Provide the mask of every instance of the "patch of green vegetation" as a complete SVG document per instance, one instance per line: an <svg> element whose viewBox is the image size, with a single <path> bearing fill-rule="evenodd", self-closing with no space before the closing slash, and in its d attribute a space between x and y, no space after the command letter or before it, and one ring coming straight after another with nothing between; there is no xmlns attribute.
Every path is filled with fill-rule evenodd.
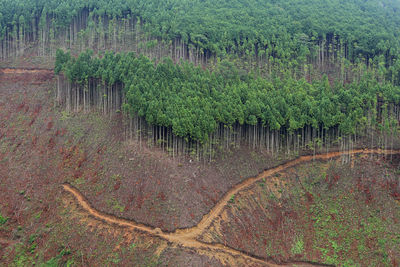
<svg viewBox="0 0 400 267"><path fill-rule="evenodd" d="M376 261L375 264L389 264L387 249L388 240L385 236L387 222L378 217L379 213L371 213L361 217L356 216L351 207L355 203L355 199L346 198L336 199L326 198L322 199L317 197L314 204L310 209L310 215L312 219L315 232L314 247L321 252L324 264L341 265L350 258L351 248L352 242L357 242L357 250L361 261L367 253L374 251ZM355 221L360 220L360 227L352 223L351 217ZM337 195L344 194L343 192L337 192ZM355 262L347 262L352 266ZM370 242L368 248L365 242ZM396 247L394 244L389 247Z"/></svg>
<svg viewBox="0 0 400 267"><path fill-rule="evenodd" d="M117 199L113 198L109 199L106 202L112 209L116 211L123 212L125 210L125 206L120 204Z"/></svg>
<svg viewBox="0 0 400 267"><path fill-rule="evenodd" d="M272 258L276 257L280 257L282 251L280 251L279 246L280 248L282 244L279 243L283 241L282 240L278 240L272 241L271 239L267 239L266 244L266 253L267 257L272 257Z"/></svg>
<svg viewBox="0 0 400 267"><path fill-rule="evenodd" d="M41 211L37 212L35 215L34 213L34 218L38 220L39 219L40 219L42 212L43 211Z"/></svg>
<svg viewBox="0 0 400 267"><path fill-rule="evenodd" d="M37 243L35 242L38 236L39 235L34 234L30 236L28 240L28 242L30 245L28 249L28 250L30 253L34 253L35 250L37 246Z"/></svg>
<svg viewBox="0 0 400 267"><path fill-rule="evenodd" d="M106 186L102 183L96 183L94 187L95 192L97 193L104 189L104 186Z"/></svg>
<svg viewBox="0 0 400 267"><path fill-rule="evenodd" d="M5 217L0 213L0 226L1 226L7 223L7 222L9 218Z"/></svg>
<svg viewBox="0 0 400 267"><path fill-rule="evenodd" d="M26 249L24 245L22 244L18 244L15 248L16 253L14 258L14 262L15 266L25 266L34 265L35 263L33 259L33 256L28 254Z"/></svg>
<svg viewBox="0 0 400 267"><path fill-rule="evenodd" d="M266 181L266 180L264 177L260 183L259 181L259 186L262 188L264 188Z"/></svg>
<svg viewBox="0 0 400 267"><path fill-rule="evenodd" d="M129 246L129 250L133 250L137 245L138 244L133 243Z"/></svg>
<svg viewBox="0 0 400 267"><path fill-rule="evenodd" d="M396 222L400 217L400 209L396 203L388 202L387 195L379 193L374 188L370 189L373 195L373 200L367 203L364 190L359 190L354 185L355 181L353 177L355 173L349 172L348 168L333 162L327 166L317 163L297 167L297 175L291 179L298 182L288 188L294 202L290 205L295 206L295 212L306 218L310 218L311 232L309 226L301 225L296 226L297 236L302 236L304 240L313 240L311 251L305 249L304 255L307 259L314 260L308 256L316 253L320 255L320 263L329 264L339 266L381 266L390 266L392 259L400 254L400 225ZM291 249L292 257L301 250L301 241L296 238ZM337 182L333 188L325 181L326 177L336 175ZM306 191L313 196L305 196ZM388 207L393 212L387 213Z"/></svg>
<svg viewBox="0 0 400 267"><path fill-rule="evenodd" d="M121 180L121 175L119 174L114 174L110 177L115 181Z"/></svg>
<svg viewBox="0 0 400 267"><path fill-rule="evenodd" d="M116 264L120 263L121 259L120 255L117 253L112 254L109 258L109 261L112 263Z"/></svg>
<svg viewBox="0 0 400 267"><path fill-rule="evenodd" d="M63 248L58 255L43 263L38 266L45 267L56 267L61 266L70 267L75 265L73 259L68 259L66 263L62 264L61 260L63 256L72 254L70 253L72 252L68 249Z"/></svg>
<svg viewBox="0 0 400 267"><path fill-rule="evenodd" d="M80 177L76 179L75 179L73 183L75 185L81 185L85 183L86 181L84 177Z"/></svg>
<svg viewBox="0 0 400 267"><path fill-rule="evenodd" d="M19 243L15 246L15 250L14 263L15 266L29 266L36 265L35 259L37 259L38 255L39 254L35 254L35 253L37 246L36 240L39 236L37 234L33 234L27 239L27 244ZM22 227L18 227L18 231L22 231Z"/></svg>
<svg viewBox="0 0 400 267"><path fill-rule="evenodd" d="M295 241L294 245L291 250L292 254L296 255L297 254L303 254L304 250L304 243L303 236L299 236L298 238L297 236L296 243Z"/></svg>
<svg viewBox="0 0 400 267"><path fill-rule="evenodd" d="M267 257L271 257L273 254L272 244L271 240L267 240L266 249L266 253Z"/></svg>
<svg viewBox="0 0 400 267"><path fill-rule="evenodd" d="M144 260L143 266L148 267L154 267L159 266L163 263L162 262L158 257L152 256L150 257L145 257Z"/></svg>
<svg viewBox="0 0 400 267"><path fill-rule="evenodd" d="M60 120L62 121L66 121L70 119L70 113L67 111L61 111L61 115Z"/></svg>
<svg viewBox="0 0 400 267"><path fill-rule="evenodd" d="M37 240L38 235L34 234L30 236L28 240L28 241L31 245L34 241L35 243L36 238Z"/></svg>
<svg viewBox="0 0 400 267"><path fill-rule="evenodd" d="M273 192L270 192L269 196L268 196L270 200L274 200L274 201L278 200L278 199Z"/></svg>

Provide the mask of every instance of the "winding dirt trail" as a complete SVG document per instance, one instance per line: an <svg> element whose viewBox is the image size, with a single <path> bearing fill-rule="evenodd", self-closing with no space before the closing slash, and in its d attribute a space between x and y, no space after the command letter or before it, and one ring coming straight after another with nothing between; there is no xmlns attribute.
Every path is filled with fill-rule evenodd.
<svg viewBox="0 0 400 267"><path fill-rule="evenodd" d="M115 216L103 213L92 207L84 196L75 188L68 184L63 184L64 190L70 193L75 197L79 204L84 210L97 219L106 223L116 225L127 228L131 230L136 230L153 235L182 246L182 247L217 251L227 253L235 257L238 256L250 261L269 266L282 266L251 256L231 248L218 244L211 244L200 242L193 238L178 234L162 232L159 228L154 228L131 221L119 218Z"/></svg>
<svg viewBox="0 0 400 267"><path fill-rule="evenodd" d="M400 150L392 150L370 149L366 149L364 150L360 149L358 150L349 151L343 152L333 152L315 155L301 156L293 160L283 164L276 167L271 168L264 171L255 177L249 178L238 184L229 190L218 202L211 210L208 214L204 215L201 221L195 226L191 228L184 229L180 229L176 230L175 234L187 237L193 238L199 236L214 220L219 215L230 200L231 196L248 187L260 180L266 178L296 165L314 160L324 160L337 157L344 155L367 154L383 154L387 155L394 154L400 154Z"/></svg>
<svg viewBox="0 0 400 267"><path fill-rule="evenodd" d="M382 154L387 155L396 154L400 154L400 150L392 150L370 149L363 150L362 149L344 152L333 152L311 156L303 156L273 168L266 170L255 177L249 178L238 184L228 191L211 210L208 214L204 215L201 221L194 227L183 229L178 229L174 232L169 233L161 231L159 228L153 228L145 225L139 224L133 221L119 218L115 216L106 214L93 208L86 198L75 188L68 184L63 184L64 190L72 194L83 209L85 211L97 219L105 223L116 225L127 228L131 230L137 230L155 236L159 237L168 241L182 246L182 247L226 253L234 257L241 257L248 261L268 266L290 266L294 264L300 264L303 266L321 266L323 265L301 262L295 262L282 265L278 264L259 258L220 244L211 244L198 241L196 238L203 233L220 214L228 203L231 197L240 191L247 188L256 182L296 165L314 160L325 160L330 159L344 155L367 154Z"/></svg>
<svg viewBox="0 0 400 267"><path fill-rule="evenodd" d="M161 231L159 228L155 228L124 219L104 213L95 209L83 195L75 188L69 184L63 184L63 189L74 197L82 210L97 219L99 222L124 228L128 230L133 230L143 232L150 235L161 238L175 244L192 249L211 252L212 256L217 253L227 254L235 258L241 258L248 262L260 264L266 266L291 266L295 265L308 266L327 266L322 264L302 262L293 262L285 264L277 264L271 261L247 254L246 253L221 244L213 244L202 242L196 239L212 224L212 222L218 217L229 202L231 196L249 187L258 181L299 164L308 162L314 160L326 160L344 155L367 154L383 154L387 155L394 154L400 154L400 150L361 149L344 152L335 152L320 154L313 156L303 156L273 168L264 171L255 177L249 178L231 188L218 202L201 220L196 226L184 229L178 229L174 232L169 233ZM54 73L52 69L31 68L0 68L0 74L11 75L38 75L48 79L52 78ZM8 244L11 242L0 238L0 244Z"/></svg>

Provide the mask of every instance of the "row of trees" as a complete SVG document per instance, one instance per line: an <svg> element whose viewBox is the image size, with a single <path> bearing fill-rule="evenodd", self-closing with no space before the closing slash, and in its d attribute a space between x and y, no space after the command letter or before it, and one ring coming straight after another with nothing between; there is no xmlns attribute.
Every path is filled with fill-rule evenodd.
<svg viewBox="0 0 400 267"><path fill-rule="evenodd" d="M174 64L170 57L157 64L144 56L137 56L133 53L117 53L107 52L101 57L93 57L93 51L83 52L76 58L58 49L56 59L55 73L63 73L58 83L59 99L70 110L86 109L90 106L96 106L106 113L122 110L131 118L128 134L140 139L144 138L161 145L172 152L206 153L207 157L211 157L215 147L228 147L244 141L254 147L265 147L272 151L284 149L297 151L306 147L330 146L338 143L354 141L361 138L368 138L372 145L384 145L398 135L400 115L400 88L387 82L378 82L371 72L366 72L361 75L359 81L344 86L340 83L331 86L326 76L309 84L305 79L295 80L290 73L274 77L270 80L257 75L241 73L231 66L228 72L225 64L217 65L215 71L205 70L190 63ZM383 134L378 137L374 136L379 130Z"/></svg>
<svg viewBox="0 0 400 267"><path fill-rule="evenodd" d="M344 82L354 80L351 69L360 68L359 64L375 70L376 76L390 80L396 84L400 82L400 62L396 59L400 48L398 30L400 23L400 4L396 1L363 0L347 1L330 0L262 1L248 0L244 1L210 0L199 1L177 0L164 1L152 0L147 1L137 0L120 1L77 0L62 2L51 0L5 0L0 3L0 56L4 58L22 53L35 44L39 55L54 56L57 47L64 47L78 53L88 48L96 50L133 51L159 60L167 55L177 62L183 58L196 64L215 65L219 58L227 58L246 70L258 69L266 75L271 76L273 72L290 69L294 78L304 77L309 80L321 77L320 73L329 73Z"/></svg>

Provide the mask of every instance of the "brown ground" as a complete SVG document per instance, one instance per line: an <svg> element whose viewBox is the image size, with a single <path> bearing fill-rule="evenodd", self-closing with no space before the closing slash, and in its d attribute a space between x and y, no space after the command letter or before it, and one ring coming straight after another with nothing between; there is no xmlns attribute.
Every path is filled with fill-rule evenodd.
<svg viewBox="0 0 400 267"><path fill-rule="evenodd" d="M214 239L212 235L219 234L221 237L230 236L221 232L221 224L227 224L231 225L231 221L235 221L243 217L231 211L232 217L228 217L226 212L220 214L224 209L228 208L229 202L233 203L235 195L248 188L258 181L263 180L268 181L269 188L273 188L271 183L278 183L284 179L273 179L272 175L276 175L288 170L297 175L298 171L293 171L293 167L302 164L317 160L329 160L345 154L358 156L359 155L365 156L377 154L383 154L387 157L397 156L400 152L392 150L385 151L377 150L355 150L350 152L334 152L312 156L303 156L263 172L256 177L247 179L241 183L236 185L227 192L201 221L194 227L176 231L172 233L167 233L162 231L158 228L154 228L139 224L135 222L108 215L98 211L92 207L84 196L75 188L67 184L63 185L65 191L71 193L82 208L89 214L109 225L116 225L120 227L147 233L153 236L162 238L172 243L188 248L194 249L200 253L206 253L229 265L236 265L240 259L245 261L244 264L248 265L252 263L265 264L271 266L275 266L273 262L268 262L267 258L272 258L277 262L282 262L282 259L276 259L267 255L248 256L254 252L247 250L245 254L242 252L243 248L233 249L227 245L226 239L221 245L220 239ZM294 256L284 260L286 262L294 262L304 264L312 261L307 259L302 262ZM297 214L295 212L286 214L290 218L297 219ZM270 225L267 230L277 230L277 225ZM229 232L237 237L242 236L242 232ZM250 230L253 225L255 231L259 231L262 226L255 228L253 224L248 226ZM279 190L275 193L279 198L283 198ZM396 181L395 177L389 178L385 178L389 181ZM283 215L282 211L279 211L281 221ZM395 186L394 188L396 193L400 192ZM199 242L199 237L203 234L203 238ZM252 195L254 190L247 191ZM252 207L252 205L246 205L246 207ZM212 229L208 228L213 224ZM243 216L248 217L248 213ZM261 223L257 219L256 223ZM232 230L231 226L227 229ZM283 206L278 208L282 210ZM322 259L318 258L316 262Z"/></svg>
<svg viewBox="0 0 400 267"><path fill-rule="evenodd" d="M254 175L265 166L277 164L262 153L253 153L244 149L235 157L227 155L212 164L194 163L184 158L172 160L156 148L140 147L133 142L123 141L117 115L112 120L96 114L67 114L56 106L54 100L54 83L51 79L52 75L45 70L37 72L29 71L6 71L0 72L0 215L8 220L0 226L0 257L5 265L12 263L19 265L19 261L28 262L36 256L42 262L49 260L63 252L63 248L67 247L72 251L61 257L65 261L79 254L81 265L106 262L107 257L93 252L91 247L87 248L83 244L93 242L104 242L108 237L104 236L102 240L91 241L92 235L83 230L78 233L74 231L75 225L66 221L65 208L61 208L64 196L61 185L64 181L74 185L93 203L97 209L166 230L193 226L212 208L225 191L245 177ZM193 260L193 266L216 265L216 259L190 251L168 247L170 255L175 255L174 261L178 259ZM170 256L162 254L156 260L161 259L163 263L169 262ZM154 260L151 252L147 253L137 252L149 259ZM76 246L71 243L67 236L71 236Z"/></svg>
<svg viewBox="0 0 400 267"><path fill-rule="evenodd" d="M52 73L44 71L11 71L0 73L0 200L0 214L8 220L0 226L0 256L4 264L22 265L33 261L42 262L54 260L66 263L70 260L79 265L100 265L109 264L126 265L131 262L146 266L216 266L221 265L254 266L281 261L318 261L322 257L275 256L265 255L263 246L237 246L242 242L250 242L243 231L234 232L238 239L231 244L229 238L232 234L221 232L221 221L237 222L254 213L250 209L248 214L238 214L232 219L227 211L238 195L254 183L296 164L310 160L312 157L305 157L277 168L264 172L256 178L244 179L287 159L277 157L274 161L260 150L256 153L243 149L221 156L211 164L195 163L183 158L173 160L155 148L139 147L136 143L123 140L118 115L110 119L96 114L67 114L54 105ZM63 192L61 185L66 181L77 188L66 186L68 193ZM165 232L188 227L194 228L169 234ZM119 216L110 221L104 212ZM246 231L259 229L247 224ZM83 205L86 198L94 206ZM140 232L136 231L138 224L144 224ZM218 233L223 233L224 239L218 238ZM81 196L80 206L75 200ZM242 251L256 256L248 257ZM203 244L212 241L220 244ZM259 219L261 230L263 220ZM120 220L121 216L130 220ZM123 221L127 224L117 226ZM200 234L205 234L199 241Z"/></svg>
<svg viewBox="0 0 400 267"><path fill-rule="evenodd" d="M237 194L199 239L205 242L215 242L222 243L229 247L245 251L254 255L279 262L289 262L297 260L338 265L377 266L398 266L400 259L400 155L382 157L362 154L354 157L351 164L342 165L339 160L306 163L286 170L271 177L260 181Z"/></svg>

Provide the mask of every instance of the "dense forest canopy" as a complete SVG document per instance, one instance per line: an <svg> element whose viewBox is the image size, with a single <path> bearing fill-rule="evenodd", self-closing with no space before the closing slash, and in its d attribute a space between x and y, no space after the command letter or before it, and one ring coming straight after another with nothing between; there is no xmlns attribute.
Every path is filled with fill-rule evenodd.
<svg viewBox="0 0 400 267"><path fill-rule="evenodd" d="M260 125L275 131L284 128L291 133L308 125L317 128L329 129L337 126L343 135L352 135L377 123L392 130L398 128L400 93L400 88L388 83L378 83L374 77L367 73L359 81L344 86L341 84L331 85L326 77L309 84L305 79L296 80L288 75L284 77L275 77L271 80L249 74L240 76L232 65L228 74L224 68L211 72L186 62L175 64L168 58L157 64L143 56L137 56L133 53L123 54L108 52L101 58L93 56L93 50L82 53L76 58L58 49L55 69L56 73L63 72L70 82L87 88L90 79L95 79L107 86L118 84L123 85L126 101L124 107L129 113L144 117L149 124L172 128L174 135L205 143L220 123L230 128L234 124ZM376 111L384 113L377 122ZM377 104L377 97L381 98L384 103Z"/></svg>
<svg viewBox="0 0 400 267"><path fill-rule="evenodd" d="M83 0L56 1L52 0L1 0L0 5L0 59L6 59L27 53L56 60L55 71L69 80L58 79L58 88L69 109L73 101L77 112L79 105L94 104L106 110L124 103L124 109L131 115L180 138L204 144L208 142L216 131L222 136L225 129L262 136L273 131L277 138L287 138L287 143L294 143L297 136L324 136L332 134L336 137L357 135L370 129L397 133L400 116L399 98L400 74L400 2L396 0L290 0L286 1L268 0L167 0L115 0L111 1Z"/></svg>
<svg viewBox="0 0 400 267"><path fill-rule="evenodd" d="M257 47L278 46L277 53L303 55L303 46L308 47L315 45L318 40L331 40L336 38L354 48L353 59L360 54L365 58L371 58L375 55L386 53L386 57L395 55L399 49L400 5L399 1L393 0L328 0L293 0L287 1L267 0L263 1L255 0L170 0L166 1L152 0L130 0L126 1L116 0L109 1L93 0L73 0L65 1L43 0L1 0L0 5L0 25L1 33L3 37L7 29L12 29L13 25L40 24L42 20L50 17L58 29L69 27L72 19L85 9L99 16L104 15L121 18L127 14L136 17L145 22L147 32L155 37L160 37L164 40L172 40L178 38L218 54L223 54L239 47L246 53L257 52Z"/></svg>

